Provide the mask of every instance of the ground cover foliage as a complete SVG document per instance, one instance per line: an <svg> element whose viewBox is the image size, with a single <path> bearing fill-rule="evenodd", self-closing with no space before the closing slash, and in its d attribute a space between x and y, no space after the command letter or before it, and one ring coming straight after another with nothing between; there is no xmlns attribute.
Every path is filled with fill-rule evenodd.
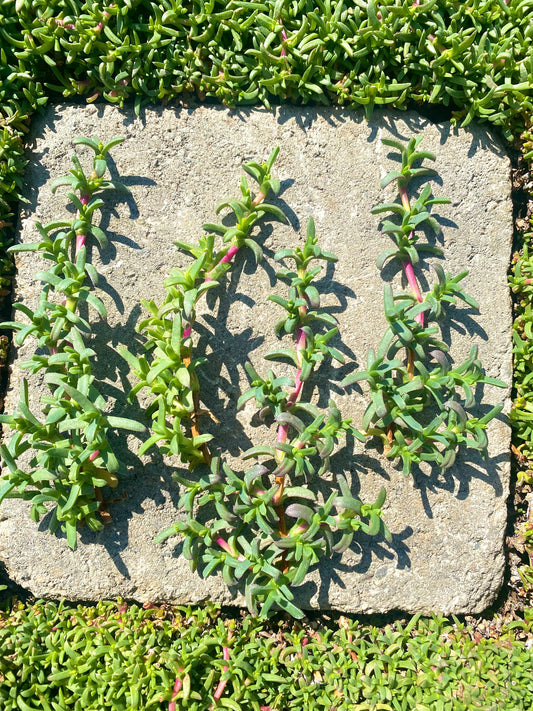
<svg viewBox="0 0 533 711"><path fill-rule="evenodd" d="M222 616L216 608L145 609L121 602L73 607L44 602L16 606L10 614L0 617L0 640L3 652L0 664L0 700L5 711L32 711L36 709L83 709L87 711L153 709L201 711L214 708L260 711L273 711L284 708L348 711L465 711L473 709L530 709L533 702L533 682L530 675L531 653L517 635L527 635L531 618L514 623L495 640L472 636L464 624L436 618L403 620L381 627L339 617L303 625L289 625L281 620L266 623L250 616L241 619Z"/></svg>
<svg viewBox="0 0 533 711"><path fill-rule="evenodd" d="M13 221L23 182L25 136L32 114L45 104L66 98L92 101L133 102L140 112L144 103L195 98L224 102L227 106L284 102L338 104L370 111L376 105L444 108L461 125L475 119L490 122L521 154L519 167L523 204L533 189L530 170L533 148L530 118L533 93L533 0L461 3L453 1L318 2L280 0L260 2L118 0L112 3L71 0L1 0L0 5L0 296L6 311L13 267L5 249L13 242ZM0 698L5 709L128 708L237 708L278 709L290 702L296 708L404 709L530 708L533 702L531 682L531 613L527 606L533 579L531 560L533 528L528 522L524 497L533 486L533 392L530 386L533 367L531 296L533 276L531 212L520 210L511 285L517 299L515 329L515 402L512 413L519 472L515 501L520 513L514 544L520 581L513 584L526 606L515 623L484 640L478 632L440 620L412 620L408 629L364 627L352 622L322 618L316 627L258 622L255 618L224 619L214 610L184 610L174 613L108 604L72 609L48 603L15 607L0 618L3 655L0 664Z"/></svg>

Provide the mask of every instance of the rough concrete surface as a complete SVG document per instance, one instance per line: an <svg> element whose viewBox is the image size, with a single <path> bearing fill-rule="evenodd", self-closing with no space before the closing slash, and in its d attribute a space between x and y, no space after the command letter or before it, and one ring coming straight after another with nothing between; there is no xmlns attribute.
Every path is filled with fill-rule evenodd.
<svg viewBox="0 0 533 711"><path fill-rule="evenodd" d="M201 324L201 348L209 355L203 378L205 400L221 423L214 431L216 444L228 449L231 462L239 467L239 451L272 437L272 431L248 425L252 407L237 415L235 405L241 387L247 383L242 365L248 359L265 372L262 355L277 342L272 329L281 311L266 299L273 290L273 254L278 248L303 242L308 217L313 214L321 245L339 256L337 267L324 272L325 301L338 319L346 351L362 367L368 348L377 345L383 332L382 280L374 261L391 240L379 231L379 216L372 216L371 207L393 197L393 186L381 191L380 179L395 166L381 138L424 135L422 147L437 154L434 194L451 198L451 204L437 207L442 220L446 270L454 274L468 267L466 290L480 302L480 313L459 308L444 329L445 338L453 337L451 354L457 363L477 342L487 374L511 382L511 312L506 277L512 234L509 163L501 144L483 128L454 129L449 123L433 124L414 113L377 112L368 124L361 113L344 110L282 107L273 111L208 107L147 109L140 118L116 108L60 106L50 109L33 124L26 204L21 214L21 240L36 241L35 221L47 222L65 215L66 198L60 191L52 197L49 181L69 171L73 138L84 135L107 140L118 134L126 137L112 152L112 171L131 188L131 196L106 210L101 222L111 235L111 245L100 260L94 253L109 318L97 325L98 376L108 380L111 395L118 395L128 372L115 350L121 342L136 350L141 346L133 328L141 313L140 298L162 298L164 279L171 267L188 263L172 242L197 240L204 222L214 221L214 206L237 194L243 160L265 160L275 145L282 147L274 171L283 183L278 203L287 211L291 225L269 223L260 235L267 259L256 271L250 254L240 254L215 318L207 313ZM368 613L392 610L455 613L478 612L494 601L504 572L503 545L509 477L509 427L503 415L489 426L490 457L486 463L470 451L459 456L456 466L442 475L427 469L407 479L376 450L357 451L345 462L344 473L351 473L353 491L370 500L384 484L388 493L383 515L394 535L392 545L362 537L341 558L323 562L296 593L299 605ZM139 465L126 447L128 470L117 491L128 496L110 507L115 524L98 533L82 530L78 551L70 551L62 534L52 535L28 517L28 504L13 499L0 506L0 554L10 576L37 596L86 600L122 597L144 602L195 603L209 598L222 603L243 604L243 598L216 577L204 581L190 571L176 538L155 546L153 537L177 518L178 487L171 479L172 468L155 452ZM17 299L35 303L41 287L32 275L40 268L35 254L21 254L18 259ZM353 390L347 395L331 389L344 414L360 423L367 396ZM21 375L17 364L35 347L29 340L14 361L6 412L16 406ZM500 402L509 394L497 388L484 387L484 403ZM119 395L114 414L134 415ZM33 402L38 402L41 380L31 383ZM129 436L128 445L133 452L139 441ZM84 161L89 156L82 147L76 150ZM321 381L321 403L328 400Z"/></svg>

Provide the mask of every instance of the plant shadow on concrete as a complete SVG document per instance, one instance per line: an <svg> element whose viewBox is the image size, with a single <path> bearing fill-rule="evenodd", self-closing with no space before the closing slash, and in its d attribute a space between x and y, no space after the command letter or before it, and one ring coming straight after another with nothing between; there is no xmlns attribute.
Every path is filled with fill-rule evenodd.
<svg viewBox="0 0 533 711"><path fill-rule="evenodd" d="M179 551L191 559L193 568L205 576L220 569L229 587L242 585L249 607L255 612L257 599L265 616L275 604L295 615L301 613L293 604L288 585L301 586L306 572L319 562L318 550L327 556L350 547L355 529L392 538L380 521L382 502L366 509L355 497L358 484L353 478L350 485L337 473L331 480L323 474L342 459L332 453L340 431L362 441L379 433L380 426L386 429L384 454L402 457L405 474L422 462L434 462L446 471L453 465L459 444L475 447L486 459L485 425L502 410L499 405L469 418L464 408L473 406L482 384L505 385L483 375L475 347L465 363L453 369L445 354L448 346L435 338L439 328L425 324L425 313L429 321L442 319L445 302L454 306L458 298L474 309L477 303L458 286L466 271L454 278L435 266L438 281L424 299L412 268L421 261L418 252L442 253L434 244L418 242L423 222L438 232L436 218L429 214L428 206L447 201L433 197L426 185L411 206L407 194L407 184L430 172L414 164L433 155L417 151L418 141L411 140L407 149L392 140L383 140L401 151L401 172L393 171L384 182L399 181L401 202L375 208L401 213L404 222L386 222L383 228L397 237L397 249L388 250L378 261L378 266L398 256L414 296L395 295L385 288L385 310L391 326L371 371L345 377L344 386L364 378L376 388L360 432L342 418L330 400L328 420L335 428L332 436L323 433L324 417L308 399L311 390L305 384L313 370L312 359L320 363L325 353L344 364L344 356L326 343L338 330L330 331L319 358L313 344L319 340L307 325L308 314L316 315L320 300L316 284L310 285L318 271L305 271L312 258L335 262L335 256L321 253L310 220L305 248L279 250L275 260L295 260L295 272L282 268L276 276L290 285L289 300L276 295L269 298L287 311L287 317L276 325L277 333L295 334L296 350L281 348L270 352L265 358L293 364L297 369L296 378L260 376L256 366L244 363L252 387L238 399L237 410L252 398L257 401L259 421L279 427L275 446L259 444L243 454L258 461L248 472L237 472L221 461L219 449L211 443L198 460L200 479L176 477L185 490L180 501L188 515L157 537L161 541L172 535L185 535L185 545ZM351 528L334 547L331 536L343 518L330 516L331 507L349 501L353 508L349 516ZM204 335L206 345L212 338L219 361L208 355L209 371L218 372L225 359L218 347L226 332L217 332L217 321L212 319L213 331ZM314 487L312 494L287 476L293 470ZM309 461L318 453L325 460L317 480L312 479L316 471ZM236 270L224 299L235 301ZM229 202L238 222L245 217L244 207ZM418 422L413 415L423 410L438 413ZM234 227L208 225L208 229L230 234ZM407 363L404 367L397 355L401 347L407 350ZM202 248L185 247L199 262ZM466 405L462 405L456 387L464 389ZM427 347L436 363L429 369ZM368 524L354 518L360 515L370 517ZM221 322L226 323L228 310L223 307ZM406 562L405 545L401 542L403 566ZM290 530L286 516L297 521ZM180 283L188 284L186 274L179 276ZM330 312L326 320L332 327L335 323ZM267 473L276 481L269 489ZM185 288L195 289L202 277ZM246 541L253 529L254 545ZM382 384L377 378L382 373L388 379ZM315 544L310 532L321 536ZM344 460L345 466L353 458L349 453ZM241 347L249 349L241 337ZM342 493L335 491L339 481Z"/></svg>
<svg viewBox="0 0 533 711"><path fill-rule="evenodd" d="M96 377L106 381L104 397L113 404L114 421L145 423L144 408L134 405L125 397L131 386L114 348L127 343L120 351L141 380L132 393L147 387L156 397L147 410L153 413L152 438L140 447L143 454L154 443L169 436L177 440L154 451L140 481L135 471L138 459L123 439L110 432L109 442L122 460L126 493L114 498L114 535L105 534L105 544L118 569L127 579L130 575L119 554L128 545L128 521L148 497L163 504L162 489L167 489L178 508L185 508L189 516L158 536L159 541L176 533L187 535L185 545L178 548L206 575L222 567L227 585L236 586L243 577L248 606L255 611L257 600L264 615L277 605L300 617L302 613L293 603L289 585L300 586L323 554L332 555L332 566L320 570L322 581L319 597L325 598L330 581L338 579L339 554L352 545L354 532L361 530L366 544L356 544L362 555L357 571L367 570L373 556L393 558L380 539L388 541L400 567L408 567L408 528L392 537L381 520L384 489L373 506L362 503L353 449L356 439L364 443L378 433L381 420L387 431L386 455L394 442L409 460L408 473L424 443L412 444L423 428L411 415L388 415L388 406L420 412L423 390L433 376L429 375L416 340L446 350L424 326L423 313L439 312L442 297L454 306L457 295L471 307L476 304L457 287L457 281L438 271L440 292L431 291L425 304L411 270L420 261L417 249L439 254L435 243L417 244L416 231L428 238L425 222L435 229L435 216L428 213L427 205L439 203L425 187L412 207L405 195L409 180L417 191L426 169L413 166L431 155L416 150L419 141L411 140L407 149L392 140L388 142L400 151L401 172L390 174L399 183L402 202L376 207L402 213L403 222L386 222L387 230L398 237L398 252L389 249L381 263L398 256L415 297L395 296L385 288L385 310L393 327L376 367L388 378L384 391L379 384L361 433L349 420L344 420L330 396L344 390L335 382L347 385L362 379L375 383L372 375L348 371L358 364L345 362L354 354L341 345L333 314L346 310L348 290L333 279L334 255L321 251L310 219L305 246L285 249L272 256L284 267L277 272L261 259L272 227L261 225L260 242L249 231L261 217L285 218L285 201L264 202L269 190L279 194L281 185L269 176L277 151L264 164L247 163L244 169L258 182L259 192L253 197L244 178L241 184L242 201L229 201L218 208L230 208L234 218L224 217L219 225L209 224L198 245L176 244L196 259L188 270L172 269L166 284L168 297L161 307L145 302L152 316L140 325L152 340L145 357L140 333L132 336L136 310L124 326L112 329L103 320L95 326L95 339L102 344ZM267 357L281 362L285 375L261 377L248 360L260 340L253 341L251 329L236 335L226 327L231 304L248 297L237 291L240 276L251 277L250 263L234 257L244 245L262 266L272 286L283 280L289 285L289 300L275 294L269 298L288 313L275 329L296 339L296 349L274 349ZM236 418L237 410L252 397L259 405L257 425L278 428L276 445L254 447ZM436 404L448 412L448 423L459 433L469 422L461 405L453 397L450 382L463 383L460 370L453 377L441 349L436 373L446 384L448 401L436 396ZM221 431L211 423L221 419L228 429L225 443L230 454L243 452L258 462L247 472L235 472L221 462L219 450L206 444ZM186 491L171 490L169 469L162 455L174 453L205 477L189 480L183 470L175 476ZM271 554L267 559L255 543L243 543L254 515L258 520L252 538L270 540ZM253 388L236 401L240 365L247 371ZM338 305L320 312L320 289L338 294ZM488 382L473 355L467 369L475 365L468 399L473 400L472 384ZM196 303L205 292L211 312L200 322L195 315ZM124 310L120 297L104 280L103 287L119 312ZM398 359L399 346L392 349L396 332L407 353L406 367ZM442 415L429 436L442 445ZM371 471L386 476L378 461L365 454ZM319 269L308 268L312 260L322 260L328 269L318 280ZM452 487L432 476L424 481L424 492L430 486ZM288 477L293 469L306 485L313 480L313 492ZM42 525L56 529L54 514L44 512ZM107 500L99 497L99 512L110 520ZM211 422L200 434L199 415L209 415ZM93 229L102 241L108 217ZM312 586L302 586L298 599L309 600ZM498 408L482 413L481 431ZM113 247L102 254L102 263L109 263L114 256ZM334 453L340 437L346 437L347 449ZM236 499L233 512L225 506L228 493ZM82 530L84 543L101 537ZM309 379L315 366L320 367L316 386ZM394 391L398 388L410 394L412 405ZM222 235L223 249L214 250L216 234ZM404 427L411 428L410 441L398 433ZM229 381L218 377L226 361ZM290 363L297 369L295 378L285 374ZM312 323L326 324L326 331L313 331ZM198 495L203 513L192 512ZM196 345L191 339L193 325L200 337ZM213 398L216 383L225 399ZM57 336L50 350L57 361ZM95 175L100 178L105 167L97 164ZM332 536L338 530L344 532L336 543ZM320 463L318 479L314 479L317 470L312 457ZM293 224L299 225L297 216L289 212ZM242 520L230 535L232 522ZM83 203L73 218L79 221ZM223 275L233 266L230 280ZM144 180L130 177L132 185ZM235 348L240 358L231 361ZM292 259L295 271L286 267ZM197 352L206 357L195 361Z"/></svg>

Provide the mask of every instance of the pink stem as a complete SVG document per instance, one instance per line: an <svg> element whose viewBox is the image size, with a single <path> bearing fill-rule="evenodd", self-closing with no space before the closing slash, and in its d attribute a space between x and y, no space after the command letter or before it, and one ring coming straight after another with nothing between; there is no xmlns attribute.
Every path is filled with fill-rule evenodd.
<svg viewBox="0 0 533 711"><path fill-rule="evenodd" d="M303 381L301 381L301 367L299 367L296 374L295 383L294 388L287 402L286 409L289 410L296 402L300 394L303 385ZM297 343L296 350L298 363L301 363L301 351L305 348L306 340L305 334L301 328L298 328L297 333ZM287 440L289 424L285 423L281 423L278 428L277 441L283 443ZM305 307L302 307L302 309L305 315Z"/></svg>
<svg viewBox="0 0 533 711"><path fill-rule="evenodd" d="M215 541L223 550L230 554L234 554L230 547L227 541L220 537L216 537Z"/></svg>
<svg viewBox="0 0 533 711"><path fill-rule="evenodd" d="M237 252L238 252L239 248L237 245L231 245L226 254L220 261L220 263L227 263L231 262L231 261Z"/></svg>
<svg viewBox="0 0 533 711"><path fill-rule="evenodd" d="M302 358L301 354L306 344L306 338L305 334L301 328L298 328L297 333L297 344L296 348L297 360L300 365L297 371L294 389L289 399L288 404L289 409L296 402L300 393L303 383L301 380L301 362ZM306 307L301 307L301 315L305 317Z"/></svg>
<svg viewBox="0 0 533 711"><path fill-rule="evenodd" d="M286 442L286 441L288 434L288 425L285 423L279 425L278 429L277 438L277 442L282 443Z"/></svg>
<svg viewBox="0 0 533 711"><path fill-rule="evenodd" d="M219 700L221 696L227 683L227 679L225 680L220 680L216 690L213 695L215 700ZM230 657L230 652L228 647L223 647L223 657L224 661L229 661ZM223 673L228 672L228 666L224 665L223 668Z"/></svg>
<svg viewBox="0 0 533 711"><path fill-rule="evenodd" d="M253 208L257 207L265 198L266 194L261 191L256 195L256 196L252 202L251 204Z"/></svg>
<svg viewBox="0 0 533 711"><path fill-rule="evenodd" d="M407 192L406 186L404 185L400 185L399 187L399 191L402 204L404 208L408 211L410 211L410 204Z"/></svg>
<svg viewBox="0 0 533 711"><path fill-rule="evenodd" d="M405 275L415 297L420 304L423 300L416 277L414 273L414 269L411 260L407 260L403 262L403 267ZM424 324L424 313L422 312L415 316L415 320L423 326Z"/></svg>
<svg viewBox="0 0 533 711"><path fill-rule="evenodd" d="M297 330L297 340L296 351L298 367L294 388L287 402L286 411L290 410L297 400L300 394L303 384L301 377L302 352L306 344L306 337L303 330L300 326ZM279 517L279 530L281 535L285 535L286 528L285 523L283 508L280 503L284 490L285 475L281 474L275 478L278 488L272 500ZM277 439L277 443L283 443L287 441L289 427L288 423L282 423L278 426ZM304 304L299 310L302 321L305 316L307 308ZM277 450L277 458L278 464L282 462L284 454L282 451Z"/></svg>
<svg viewBox="0 0 533 711"><path fill-rule="evenodd" d="M245 559L243 555L239 554L235 556L235 552L230 546L226 540L221 537L215 538L215 541L224 551L233 556L237 558L237 560L241 561Z"/></svg>
<svg viewBox="0 0 533 711"><path fill-rule="evenodd" d="M420 290L414 271L412 261L408 259L402 262L405 275L413 293L418 302L422 303L423 299ZM410 211L410 204L406 186L400 184L399 191L402 204L405 210ZM415 317L415 320L423 326L424 324L424 313L422 312ZM412 231L408 239L411 241L414 233Z"/></svg>
<svg viewBox="0 0 533 711"><path fill-rule="evenodd" d="M75 254L77 255L83 246L85 246L86 240L86 235L84 234L77 234L76 237Z"/></svg>
<svg viewBox="0 0 533 711"><path fill-rule="evenodd" d="M176 703L174 700L177 695L181 689L182 685L182 681L180 677L177 677L174 685L172 699L168 707L168 711L176 711ZM177 669L179 673L183 673L183 669L181 667Z"/></svg>
<svg viewBox="0 0 533 711"><path fill-rule="evenodd" d="M75 256L77 256L82 247L85 246L86 240L86 233L81 233L76 235L75 252ZM83 192L80 196L80 201L84 207L90 202L91 195ZM79 218L80 214L78 210L76 217Z"/></svg>
<svg viewBox="0 0 533 711"><path fill-rule="evenodd" d="M230 263L234 256L239 251L239 247L235 245L231 245L224 256L219 263ZM183 339L189 338L191 336L193 323L191 322L184 330L183 335ZM205 278L205 282L213 280L209 272Z"/></svg>
<svg viewBox="0 0 533 711"><path fill-rule="evenodd" d="M285 30L282 26L281 33L282 46L280 55L281 57L285 57L287 56L287 52L285 47L284 44L287 40L288 38ZM281 24L281 19L280 22Z"/></svg>

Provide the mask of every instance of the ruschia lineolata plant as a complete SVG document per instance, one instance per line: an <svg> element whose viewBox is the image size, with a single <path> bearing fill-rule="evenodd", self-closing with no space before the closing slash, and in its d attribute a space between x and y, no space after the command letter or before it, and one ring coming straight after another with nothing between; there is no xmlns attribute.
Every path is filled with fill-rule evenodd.
<svg viewBox="0 0 533 711"><path fill-rule="evenodd" d="M197 353L197 306L209 290L221 289L239 251L249 247L257 264L263 255L255 230L269 217L285 221L284 213L267 198L280 192L280 182L271 176L278 149L263 163L246 163L243 170L258 183L257 193L250 189L246 176L241 179L239 198L222 203L216 212L227 211L223 224L207 224L198 244L175 242L192 259L188 268L170 270L163 302L143 301L148 315L138 326L145 339L145 354L138 356L119 348L138 380L128 396L134 399L141 390L147 398L152 433L139 449L141 455L156 445L164 455L177 455L190 471L173 475L181 487L181 519L158 535L158 543L174 535L183 537L183 553L204 578L219 571L228 585L242 586L249 609L267 615L278 608L301 617L291 589L303 583L311 566L349 548L357 531L392 539L381 517L386 491L382 488L373 504L365 504L352 493L352 485L338 468L338 454L353 437L367 444L376 435L383 441L386 457L402 460L404 474L421 462L435 463L442 471L453 464L459 446L473 447L486 455L486 424L502 410L497 405L481 418L469 415L479 384L502 386L503 382L484 376L475 346L466 361L453 368L438 325L449 305L461 300L474 309L476 302L460 287L466 271L453 278L436 263L437 282L423 295L417 274L421 253L442 254L439 248L420 241L419 230L439 227L430 206L448 201L432 197L429 185L413 195L411 180L431 172L416 163L435 156L418 150L419 138L406 145L385 139L384 143L400 151L402 166L384 179L383 186L397 181L399 201L377 206L373 212L394 214L382 226L396 243L378 258L379 269L390 259L398 259L411 292L395 294L388 283L384 292L385 313L389 326L376 352L369 351L366 371L350 374L342 383L346 388L357 381L367 381L371 398L359 431L332 400L325 409L308 400L317 371L330 360L344 363L342 352L333 345L339 336L335 318L321 304L318 277L324 262L334 264L337 256L321 249L310 218L304 246L279 250L273 258L282 264L276 275L288 291L268 298L285 312L274 328L283 343L265 356L266 360L283 362L282 376L248 362L245 367L251 386L238 399L238 408L255 403L258 418L273 430L271 438L244 452L240 471L233 471L200 423L209 410L201 397L198 373L205 359ZM108 428L119 427L142 433L141 423L104 414L105 400L97 389L91 367L95 352L87 346L91 324L78 313L80 304L87 304L105 318L105 308L86 282L86 276L96 285L97 272L87 260L86 240L92 234L104 248L106 236L92 221L93 213L104 204L95 195L122 186L104 179L106 153L120 138L105 145L87 139L77 139L95 152L93 171L87 179L77 159L70 176L54 181L53 188L66 184L80 194L68 193L77 210L75 219L37 226L43 241L14 248L19 251L38 250L53 266L37 275L45 283L37 310L15 304L30 322L3 324L16 330L18 345L33 334L41 350L22 366L35 373L42 369L51 394L41 397L44 422L30 411L27 382L23 381L18 412L0 417L15 433L0 449L7 472L2 479L0 499L13 495L31 500L36 521L54 503L50 527L64 526L70 546L75 547L77 523L84 520L94 530L103 526L98 516L101 486L116 486L119 464L107 440ZM224 647L224 662L229 662L229 647ZM179 694L182 682L177 678L174 691ZM223 695L222 681L214 697Z"/></svg>
<svg viewBox="0 0 533 711"><path fill-rule="evenodd" d="M259 182L259 191L253 198L244 176L241 181L241 199L220 204L217 212L229 207L235 218L235 226L230 228L222 224L207 224L203 226L207 232L196 245L177 241L176 246L195 257L192 265L186 270L172 269L169 278L165 281L166 297L160 307L153 300L142 302L151 315L139 324L139 330L146 333L146 348L152 357L134 357L125 347L119 350L130 365L140 382L132 389L131 397L144 388L149 388L151 400L147 411L153 415L152 436L141 446L141 455L156 442L163 453L178 455L193 468L200 463L210 463L211 455L206 445L212 437L200 432L200 417L203 413L200 408L197 368L203 362L202 358L193 357L193 341L197 304L207 291L217 287L221 278L232 266L236 254L243 247L250 247L258 262L263 256L259 245L251 236L252 229L259 218L268 213L284 221L284 215L278 207L266 202L267 192L279 192L279 182L270 178L270 170L278 152L276 149L265 164L246 163L245 170ZM222 235L222 246L215 247L216 234Z"/></svg>
<svg viewBox="0 0 533 711"><path fill-rule="evenodd" d="M448 199L431 197L431 185L425 185L419 195L410 195L411 180L435 173L419 164L425 159L435 160L433 153L418 150L420 138L410 140L407 146L393 139L382 139L384 143L400 152L401 169L392 171L382 180L382 187L397 181L399 201L375 206L373 214L392 213L398 220L385 219L382 226L384 232L390 235L396 244L382 253L376 262L379 270L390 260L397 259L400 263L411 292L394 295L390 284L386 284L384 290L385 315L389 326L376 352L369 350L366 371L351 374L342 382L345 387L362 380L367 382L372 396L362 422L365 434L382 438L387 458L401 458L404 473L409 473L413 464L433 461L442 471L453 465L459 447L473 447L486 457L487 437L485 431L487 425L503 408L499 404L481 417L469 416L468 410L477 405L476 388L480 383L505 387L505 382L484 376L476 345L472 347L469 358L454 368L447 354L448 348L440 339L439 322L444 319L447 307L462 301L472 308L478 309L476 301L463 290L460 283L467 275L467 270L452 278L439 264L431 264L438 278L432 289L423 296L415 271L422 253L442 255L441 248L420 241L420 232L427 228L439 232L438 222L430 213L431 205L449 203Z"/></svg>
<svg viewBox="0 0 533 711"><path fill-rule="evenodd" d="M73 220L59 220L45 225L35 224L42 239L37 243L16 245L10 252L36 252L52 265L35 276L44 283L36 310L17 302L13 308L24 315L28 321L3 323L1 327L16 330L15 344L21 346L29 336L35 339L38 350L20 366L34 375L42 370L50 394L41 396L41 413L35 414L30 410L28 381L23 378L18 408L13 414L0 416L0 421L13 431L10 442L0 446L3 472L0 488L0 501L7 497L18 497L32 502L31 517L37 521L53 506L48 528L53 531L59 526L65 531L69 546L76 548L78 526L82 521L94 530L101 530L102 486L117 487L117 475L121 466L111 447L107 434L109 429L120 428L136 432L146 431L142 423L105 413L106 400L99 391L91 368L96 352L87 345L92 336L90 320L80 315L80 306L88 305L102 318L106 318L106 309L93 290L99 280L96 269L87 259L87 239L94 237L102 250L107 244L106 234L93 221L94 215L104 204L99 196L107 191L127 190L122 184L105 179L107 154L112 147L124 140L117 137L106 144L86 138L77 138L74 144L87 146L94 152L93 169L87 177L76 155L72 159L74 166L69 175L52 181L52 191L66 185L73 191L66 194L77 211Z"/></svg>

